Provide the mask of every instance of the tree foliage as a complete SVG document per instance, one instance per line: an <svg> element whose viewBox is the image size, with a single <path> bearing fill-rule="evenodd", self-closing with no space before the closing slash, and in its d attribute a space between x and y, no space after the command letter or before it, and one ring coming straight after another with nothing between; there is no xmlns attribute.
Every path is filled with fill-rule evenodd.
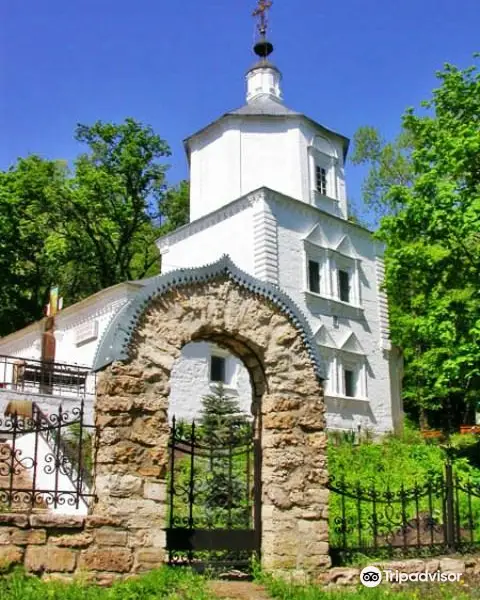
<svg viewBox="0 0 480 600"><path fill-rule="evenodd" d="M404 116L403 127L411 148L408 167L394 150L390 152L390 162L385 159L385 147L378 146L376 134L360 132L359 137L364 145L359 147L357 154L370 162L371 170L364 189L386 209L377 236L386 243L386 287L390 298L392 339L404 349L406 365L404 391L407 407L439 411L438 423L454 425L467 418L469 407L480 398L480 75L476 66L463 70L447 64L443 71L437 74L441 84L433 93L432 99L422 104L426 113L418 114L410 108ZM402 167L399 179L395 166L399 161ZM395 142L391 148L400 148Z"/></svg>
<svg viewBox="0 0 480 600"><path fill-rule="evenodd" d="M242 427L248 422L247 417L241 410L238 401L226 393L223 384L219 383L215 387L212 392L202 398L202 405L200 422L202 435L209 445L219 445L234 444L237 440L245 436L245 432Z"/></svg>
<svg viewBox="0 0 480 600"><path fill-rule="evenodd" d="M363 126L358 129L354 136L354 150L351 157L352 163L358 165L368 165L369 169L362 186L363 197L367 206L371 207L379 217L392 213L396 213L402 206L397 204L398 199L392 198L389 193L392 185L410 186L413 178L413 169L411 160L412 142L412 136L408 130L403 130L396 140L389 142L384 139L376 128L369 126Z"/></svg>
<svg viewBox="0 0 480 600"><path fill-rule="evenodd" d="M70 304L117 283L153 275L159 272L160 263L155 241L159 236L188 222L188 184L183 182L175 188L167 189L165 175L168 167L163 160L170 155L169 145L148 127L128 117L122 124L97 122L92 125L77 125L75 139L86 148L76 159L71 172L64 162L47 160L36 155L20 159L8 171L0 173L0 265L4 282L0 289L0 335L4 335L42 317L51 285L59 285L66 304Z"/></svg>
<svg viewBox="0 0 480 600"><path fill-rule="evenodd" d="M181 181L178 185L167 190L163 196L160 203L160 209L162 220L160 228L162 235L173 231L185 224L189 222L189 203L190 187L188 181Z"/></svg>
<svg viewBox="0 0 480 600"><path fill-rule="evenodd" d="M54 225L54 218L50 206L60 203L66 180L66 168L62 163L54 161L46 161L37 156L31 156L18 160L15 167L6 172L0 172L0 268L2 275L2 284L0 288L0 336L13 331L41 316L50 286L55 282L55 274L61 270L65 255L65 246L61 239L53 239L51 235Z"/></svg>

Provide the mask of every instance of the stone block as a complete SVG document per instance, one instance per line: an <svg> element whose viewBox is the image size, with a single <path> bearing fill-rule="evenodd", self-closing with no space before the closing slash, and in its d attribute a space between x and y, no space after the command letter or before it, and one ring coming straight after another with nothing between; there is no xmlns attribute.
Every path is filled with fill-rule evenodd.
<svg viewBox="0 0 480 600"><path fill-rule="evenodd" d="M148 416L144 415L136 419L135 420L131 428L129 436L131 440L147 446L155 446L159 445L159 434L165 426L167 422L162 413L158 416ZM168 442L168 438L164 440L164 452L167 453Z"/></svg>
<svg viewBox="0 0 480 600"><path fill-rule="evenodd" d="M268 497L272 505L280 509L285 510L291 508L293 504L288 493L281 487L272 485L267 488L266 491Z"/></svg>
<svg viewBox="0 0 480 600"><path fill-rule="evenodd" d="M138 468L136 472L143 477L152 477L161 478L165 472L165 468L157 465L150 465L146 466L142 466Z"/></svg>
<svg viewBox="0 0 480 600"><path fill-rule="evenodd" d="M96 408L98 417L103 413L111 413L115 414L120 413L127 413L132 410L133 404L133 399L118 396L104 395L97 395L97 401Z"/></svg>
<svg viewBox="0 0 480 600"><path fill-rule="evenodd" d="M459 573L465 573L466 569L465 560L452 558L442 558L440 561L440 569L442 572Z"/></svg>
<svg viewBox="0 0 480 600"><path fill-rule="evenodd" d="M8 525L18 527L25 528L29 526L29 520L27 514L5 513L0 513L0 526L4 525Z"/></svg>
<svg viewBox="0 0 480 600"><path fill-rule="evenodd" d="M1 527L0 530L0 545L7 545L11 543L11 537L13 532L18 530L16 528L6 527Z"/></svg>
<svg viewBox="0 0 480 600"><path fill-rule="evenodd" d="M67 548L59 548L47 545L48 546L32 546L27 548L25 558L25 567L27 571L36 572L73 572L75 568L77 555L75 551Z"/></svg>
<svg viewBox="0 0 480 600"><path fill-rule="evenodd" d="M72 582L72 577L70 574L51 572L53 573L43 573L41 577L42 581L49 582L58 582L68 584Z"/></svg>
<svg viewBox="0 0 480 600"><path fill-rule="evenodd" d="M85 525L87 529L101 527L108 527L106 526L114 527L118 527L122 526L124 522L122 518L106 515L102 515L94 514L86 517L85 521Z"/></svg>
<svg viewBox="0 0 480 600"><path fill-rule="evenodd" d="M0 568L7 569L14 565L22 563L24 554L24 549L13 545L6 546L2 546L0 549Z"/></svg>
<svg viewBox="0 0 480 600"><path fill-rule="evenodd" d="M319 541L316 539L306 539L304 544L302 544L302 551L305 557L309 562L316 557L321 557L328 556L329 550L329 546L328 542L324 541Z"/></svg>
<svg viewBox="0 0 480 600"><path fill-rule="evenodd" d="M297 524L299 536L301 536L304 540L304 536L310 539L314 539L318 541L325 541L328 536L328 525L327 521L315 521L304 519L298 519Z"/></svg>
<svg viewBox="0 0 480 600"><path fill-rule="evenodd" d="M98 571L104 571L116 573L124 573L129 572L133 564L133 557L130 549L98 549L92 548L82 552L79 563L79 568Z"/></svg>
<svg viewBox="0 0 480 600"><path fill-rule="evenodd" d="M70 534L58 536L50 536L48 542L50 544L61 547L74 548L85 548L90 546L93 542L93 534L86 532L75 534Z"/></svg>
<svg viewBox="0 0 480 600"><path fill-rule="evenodd" d="M300 397L265 395L262 401L262 414L266 415L272 413L287 411L293 411L298 410L301 406L302 401Z"/></svg>
<svg viewBox="0 0 480 600"><path fill-rule="evenodd" d="M329 570L319 575L317 579L317 583L321 583L327 585L331 584L342 585L353 585L358 584L360 575L360 569L356 568L336 567Z"/></svg>
<svg viewBox="0 0 480 600"><path fill-rule="evenodd" d="M168 409L168 400L161 395L153 397L151 396L139 396L135 397L134 402L134 408L138 410L139 409L147 413L153 413L162 412Z"/></svg>
<svg viewBox="0 0 480 600"><path fill-rule="evenodd" d="M425 568L424 566L425 571L434 573L440 569L440 561L435 559L432 559L425 562Z"/></svg>
<svg viewBox="0 0 480 600"><path fill-rule="evenodd" d="M151 482L145 482L144 487L144 498L153 500L159 502L166 502L166 482L159 483Z"/></svg>
<svg viewBox="0 0 480 600"><path fill-rule="evenodd" d="M160 548L154 549L141 549L136 552L135 559L135 565L134 570L138 572L151 570L157 568L161 566L165 563L165 550Z"/></svg>
<svg viewBox="0 0 480 600"><path fill-rule="evenodd" d="M112 396L136 395L141 393L145 390L145 385L142 379L121 375L113 375L105 383L105 393Z"/></svg>
<svg viewBox="0 0 480 600"><path fill-rule="evenodd" d="M275 413L271 412L263 416L263 426L265 429L286 430L291 430L296 424L297 419L296 415L289 412Z"/></svg>
<svg viewBox="0 0 480 600"><path fill-rule="evenodd" d="M127 498L139 494L143 483L141 478L130 475L110 474L112 475L97 476L96 481L97 493L100 497L107 496L123 498Z"/></svg>
<svg viewBox="0 0 480 600"><path fill-rule="evenodd" d="M35 514L30 516L30 522L32 527L47 528L53 528L64 529L68 528L77 529L82 529L84 526L84 517L73 515L61 515L46 513L48 514Z"/></svg>
<svg viewBox="0 0 480 600"><path fill-rule="evenodd" d="M46 543L47 538L47 534L45 529L33 529L27 530L17 529L12 532L11 536L11 540L13 544L20 545L41 545Z"/></svg>
<svg viewBox="0 0 480 600"><path fill-rule="evenodd" d="M113 416L112 415L104 414L97 415L96 419L96 423L97 427L101 429L109 427L115 428L119 428L126 427L130 426L132 422L132 416L127 413Z"/></svg>
<svg viewBox="0 0 480 600"><path fill-rule="evenodd" d="M166 534L165 529L159 526L147 529L139 529L129 532L127 546L131 548L166 548Z"/></svg>
<svg viewBox="0 0 480 600"><path fill-rule="evenodd" d="M95 533L95 541L98 546L126 546L127 542L127 531L118 530L113 528L106 527L98 529Z"/></svg>

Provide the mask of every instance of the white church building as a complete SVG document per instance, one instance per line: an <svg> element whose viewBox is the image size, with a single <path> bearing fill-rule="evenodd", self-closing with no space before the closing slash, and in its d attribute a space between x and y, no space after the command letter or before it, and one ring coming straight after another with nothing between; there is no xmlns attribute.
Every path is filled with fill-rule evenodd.
<svg viewBox="0 0 480 600"><path fill-rule="evenodd" d="M264 38L254 47L260 59L246 74L246 103L199 130L184 142L190 170L190 223L157 241L162 258L162 273L210 264L227 255L240 270L278 287L291 298L308 319L328 377L325 383L328 428L338 430L371 429L378 433L394 430L401 425L401 355L389 340L387 300L382 289L384 266L381 245L372 239L372 233L349 219L345 179L348 139L283 104L281 88L281 72L267 59L273 48ZM75 382L69 393L66 374L59 376L59 387L65 388L60 397L66 411L78 401L79 377L90 412L94 401L93 376L87 372L94 368L99 345L114 317L152 280L119 283L59 312L55 317L55 363L85 366L71 381ZM251 396L249 376L242 363L223 349L207 343L192 343L185 346L173 369L171 384L171 413L188 420L198 414L202 397L221 381L230 395L237 397L243 409L249 411ZM27 366L42 358L43 320L0 339L0 411L8 394L30 390L38 405L52 409L60 401L54 386L47 391L35 388L34 368L18 369L19 359ZM76 370L63 366L64 373Z"/></svg>

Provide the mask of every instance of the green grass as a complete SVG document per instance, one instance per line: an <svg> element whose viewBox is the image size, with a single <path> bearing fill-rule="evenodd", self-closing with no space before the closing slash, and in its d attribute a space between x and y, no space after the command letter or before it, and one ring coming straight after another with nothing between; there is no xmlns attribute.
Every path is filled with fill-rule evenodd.
<svg viewBox="0 0 480 600"><path fill-rule="evenodd" d="M166 567L124 582L116 583L110 588L102 588L97 586L78 583L45 582L36 577L25 575L20 569L8 575L0 576L0 600L7 600L213 600L214 596L206 590L206 581L186 570L172 569Z"/></svg>
<svg viewBox="0 0 480 600"><path fill-rule="evenodd" d="M17 570L8 575L0 576L0 600L219 600L207 588L207 580L184 569L171 569L166 567L124 582L118 583L109 588L104 588L76 583L45 582L36 577L26 575L21 570ZM386 598L401 600L467 600L480 599L480 589L478 585L465 586L449 584L434 584L404 588L393 587L383 582L378 588L370 589L362 587L330 590L314 585L300 585L283 581L257 571L257 581L265 586L266 590L273 600L378 600Z"/></svg>
<svg viewBox="0 0 480 600"><path fill-rule="evenodd" d="M480 598L480 590L477 585L469 587L456 584L433 584L403 587L404 588L393 587L389 584L383 583L376 588L366 588L360 585L356 588L343 589L339 588L330 590L314 585L301 585L280 580L260 574L259 580L266 588L272 599L285 600L382 600L387 597L397 600L470 600Z"/></svg>

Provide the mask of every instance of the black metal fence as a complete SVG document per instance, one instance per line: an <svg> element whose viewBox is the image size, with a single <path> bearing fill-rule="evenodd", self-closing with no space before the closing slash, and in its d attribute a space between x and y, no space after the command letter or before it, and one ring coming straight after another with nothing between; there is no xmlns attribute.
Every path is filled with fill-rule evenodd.
<svg viewBox="0 0 480 600"><path fill-rule="evenodd" d="M63 412L61 405L57 412L49 415L44 414L35 403L30 403L31 411L25 410L20 415L16 412L0 419L0 508L13 509L60 507L66 505L78 509L82 506L88 505L94 496L92 492L92 481L94 426L85 423L84 406L83 400L80 405L69 412Z"/></svg>
<svg viewBox="0 0 480 600"><path fill-rule="evenodd" d="M170 565L189 565L198 570L209 568L215 569L244 568L249 566L252 558L259 551L259 542L258 479L259 475L258 461L251 423L228 427L215 435L191 423L185 424L177 423L174 419L170 439L170 463L168 487L169 495L167 542Z"/></svg>
<svg viewBox="0 0 480 600"><path fill-rule="evenodd" d="M351 554L358 553L367 555L408 556L432 555L456 551L467 551L480 547L480 483L469 480L461 473L456 473L454 463L446 461L444 473L430 476L427 481L408 488L402 485L398 490L380 489L372 485L349 485L343 476L331 477L329 485L331 492L329 504L330 524L329 538L332 556L335 562L341 562Z"/></svg>
<svg viewBox="0 0 480 600"><path fill-rule="evenodd" d="M70 397L83 398L95 394L95 374L86 367L55 362L21 358L10 356L0 355L0 389L12 390L27 393L54 395L64 395Z"/></svg>

